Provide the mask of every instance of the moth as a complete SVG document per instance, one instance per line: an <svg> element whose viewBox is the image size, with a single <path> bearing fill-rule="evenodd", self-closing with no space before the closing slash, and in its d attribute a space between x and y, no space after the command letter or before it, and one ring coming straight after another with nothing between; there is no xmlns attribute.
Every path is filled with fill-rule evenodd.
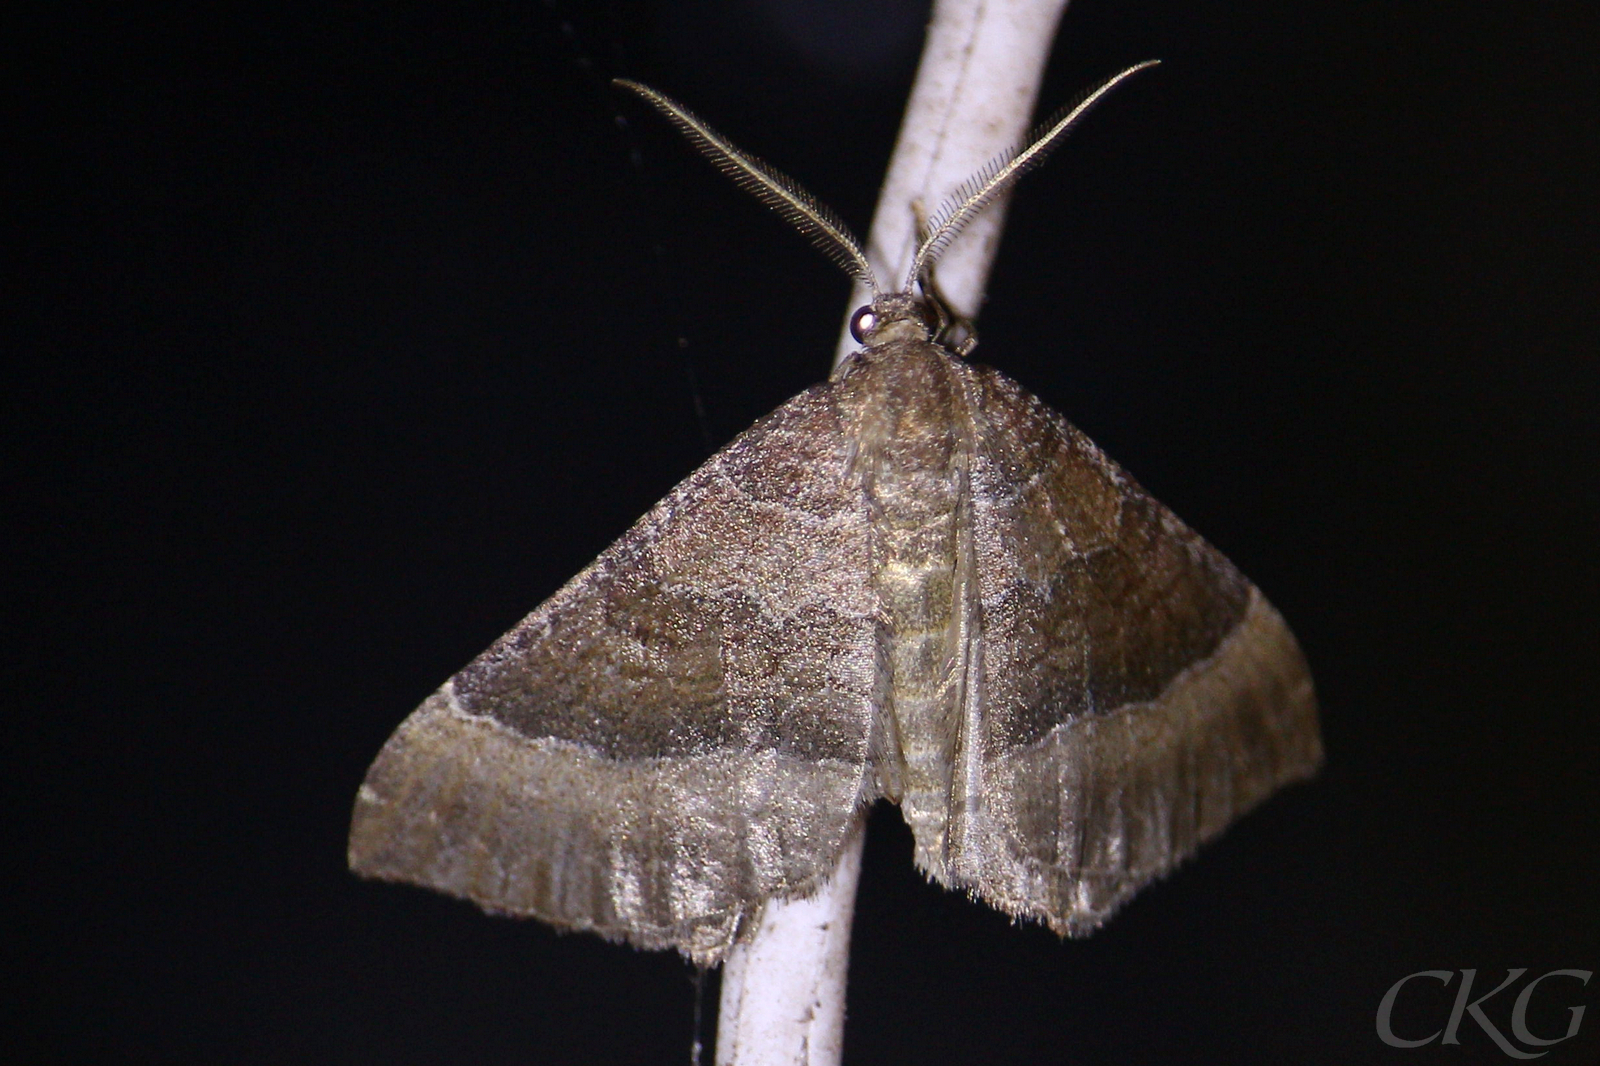
<svg viewBox="0 0 1600 1066"><path fill-rule="evenodd" d="M915 863L932 880L1066 935L1081 935L1279 786L1314 772L1322 753L1308 666L1280 614L1226 558L1194 533L1062 417L999 371L967 363L929 277L935 260L967 222L1050 149L1090 107L1144 63L1114 76L1024 147L987 167L929 220L902 289L880 290L861 246L839 219L783 174L738 149L686 109L643 85L620 83L659 109L726 173L778 211L876 295L851 321L861 347L830 376L761 419L701 466L590 565L429 697L387 741L357 793L348 862L360 875L423 885L506 912L716 964L767 899L811 894L832 870L854 820L880 797L898 804L915 837Z"/></svg>

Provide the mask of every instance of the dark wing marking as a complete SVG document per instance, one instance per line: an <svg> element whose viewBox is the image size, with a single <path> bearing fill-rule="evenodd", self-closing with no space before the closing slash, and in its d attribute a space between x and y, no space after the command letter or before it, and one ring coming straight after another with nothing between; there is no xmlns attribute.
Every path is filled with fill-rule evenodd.
<svg viewBox="0 0 1600 1066"><path fill-rule="evenodd" d="M866 509L847 475L848 449L825 384L802 394L760 421L702 466L587 568L427 700L393 735L373 765L357 799L350 840L350 866L366 876L419 883L484 905L652 948L672 946L706 965L719 959L753 909L770 896L808 893L831 870L854 812L864 803L875 666Z"/></svg>
<svg viewBox="0 0 1600 1066"><path fill-rule="evenodd" d="M1311 774L1322 758L1314 695L1301 651L1278 613L1231 563L1146 493L1074 427L1002 374L974 367L969 373L975 451L971 476L973 549L979 576L980 653L976 658L982 713L978 802L965 802L964 824L954 828L946 877L1009 913L1041 919L1060 933L1089 932L1126 899L1282 784Z"/></svg>

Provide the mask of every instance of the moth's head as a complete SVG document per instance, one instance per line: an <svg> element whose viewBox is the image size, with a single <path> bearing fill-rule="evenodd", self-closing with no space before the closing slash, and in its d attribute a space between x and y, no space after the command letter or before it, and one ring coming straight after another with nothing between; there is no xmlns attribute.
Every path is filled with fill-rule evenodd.
<svg viewBox="0 0 1600 1066"><path fill-rule="evenodd" d="M871 303L858 308L851 317L850 328L853 337L863 345L874 346L899 341L928 341L937 335L942 327L942 317L929 301L907 292L876 293Z"/></svg>

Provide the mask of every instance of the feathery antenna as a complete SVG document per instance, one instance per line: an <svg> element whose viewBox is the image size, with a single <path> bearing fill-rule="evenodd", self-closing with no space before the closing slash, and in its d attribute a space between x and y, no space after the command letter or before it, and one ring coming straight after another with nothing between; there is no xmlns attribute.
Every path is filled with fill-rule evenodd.
<svg viewBox="0 0 1600 1066"><path fill-rule="evenodd" d="M662 112L718 169L777 212L852 276L876 293L880 291L861 245L841 219L790 177L761 160L742 151L688 109L648 86L622 78L612 83L638 95ZM1160 61L1150 59L1119 72L1038 129L1023 146L996 157L958 189L930 219L915 254L902 291L909 293L954 239L990 202L1028 171L1039 164L1072 127L1122 81Z"/></svg>
<svg viewBox="0 0 1600 1066"><path fill-rule="evenodd" d="M791 178L757 158L742 151L688 109L645 85L624 79L614 79L613 85L632 91L660 110L717 168L785 218L848 273L875 292L880 290L859 242L840 218Z"/></svg>
<svg viewBox="0 0 1600 1066"><path fill-rule="evenodd" d="M1148 60L1125 69L1091 91L1077 104L1066 109L1039 128L1020 149L1014 149L998 156L962 185L951 198L945 201L931 219L908 272L903 291L910 292L915 284L955 238L992 200L1029 170L1041 163L1049 152L1078 121L1120 83L1138 72L1158 64L1160 60Z"/></svg>

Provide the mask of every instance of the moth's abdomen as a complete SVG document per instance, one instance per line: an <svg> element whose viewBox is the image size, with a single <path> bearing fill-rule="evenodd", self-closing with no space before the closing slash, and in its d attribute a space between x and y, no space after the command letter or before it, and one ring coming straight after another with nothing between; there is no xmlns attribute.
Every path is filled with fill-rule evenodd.
<svg viewBox="0 0 1600 1066"><path fill-rule="evenodd" d="M958 531L953 513L928 517L927 524L910 530L874 525L871 582L879 603L878 648L887 696L881 709L885 734L891 741L883 755L895 764L879 771L887 794L901 804L915 828L917 811L938 812L934 835L940 834L950 786L959 716L961 677L957 669L960 631L953 594L956 577Z"/></svg>

